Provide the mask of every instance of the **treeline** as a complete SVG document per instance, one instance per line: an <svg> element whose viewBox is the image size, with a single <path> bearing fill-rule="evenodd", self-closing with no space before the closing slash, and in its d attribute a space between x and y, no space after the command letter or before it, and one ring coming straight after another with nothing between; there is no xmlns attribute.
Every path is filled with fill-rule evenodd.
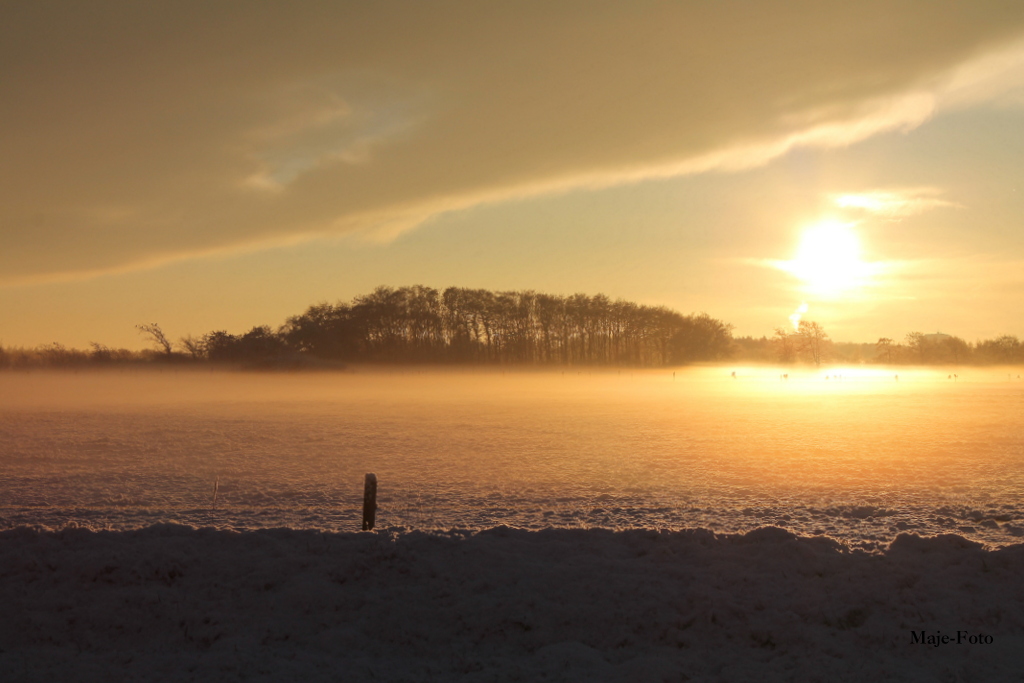
<svg viewBox="0 0 1024 683"><path fill-rule="evenodd" d="M154 352L130 352L93 344L90 351L78 351L57 345L31 350L0 349L0 366L17 367L154 362L207 362L273 366L324 363L398 363L562 366L567 365L616 365L652 367L725 359L732 349L731 326L704 314L684 315L664 307L645 306L599 295L558 296L527 291L496 292L480 289L450 288L443 291L423 286L381 287L350 302L320 303L289 319L277 329L261 325L239 335L220 330L172 342L157 323L138 325L139 331L156 347Z"/></svg>
<svg viewBox="0 0 1024 683"><path fill-rule="evenodd" d="M738 360L779 363L814 362L816 356L819 362L858 364L928 365L970 365L1024 364L1024 344L1014 335L1004 335L991 339L970 342L953 335L910 332L901 340L883 337L872 343L841 343L830 341L820 328L810 336L805 328L791 332L779 328L773 337L741 337L734 339L734 358Z"/></svg>
<svg viewBox="0 0 1024 683"><path fill-rule="evenodd" d="M777 328L773 336L732 338L731 326L704 313L685 315L664 307L645 306L599 295L558 296L533 292L451 288L441 291L423 286L381 287L350 302L318 303L276 328L261 325L239 335L222 330L171 340L156 322L136 326L154 348L143 351L116 349L93 342L87 350L69 349L57 343L32 349L0 348L0 368L123 366L163 363L214 363L270 367L337 366L349 363L392 363L554 366L587 365L654 367L728 359L768 363L933 364L1024 364L1024 344L1012 334L972 343L953 335L912 332L899 341L883 337L873 344L834 343L819 324L802 320L796 330Z"/></svg>

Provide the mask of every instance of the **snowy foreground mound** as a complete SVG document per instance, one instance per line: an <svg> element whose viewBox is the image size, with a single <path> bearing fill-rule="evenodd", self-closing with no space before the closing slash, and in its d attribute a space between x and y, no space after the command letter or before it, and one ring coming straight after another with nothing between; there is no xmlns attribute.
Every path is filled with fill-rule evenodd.
<svg viewBox="0 0 1024 683"><path fill-rule="evenodd" d="M854 553L826 538L800 538L778 528L763 528L738 537L702 531L515 530L502 527L478 533L330 533L285 529L241 533L163 525L134 531L38 530L21 528L0 532L0 676L5 681L675 681L1019 681L1024 664L1024 545L988 551L957 536L899 536L885 554Z"/></svg>

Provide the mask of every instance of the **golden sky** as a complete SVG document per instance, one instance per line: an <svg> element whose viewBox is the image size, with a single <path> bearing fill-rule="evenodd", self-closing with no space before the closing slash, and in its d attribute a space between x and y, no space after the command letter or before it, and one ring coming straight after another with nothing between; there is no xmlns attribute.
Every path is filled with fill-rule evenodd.
<svg viewBox="0 0 1024 683"><path fill-rule="evenodd" d="M595 293L712 314L736 325L736 334L769 334L803 308L838 340L863 341L937 329L971 339L1024 332L1024 182L1024 2L1008 1L708 2L102 2L33 1L0 3L0 345L144 345L133 325L158 321L172 337L279 323L315 302L350 298L385 283Z"/></svg>

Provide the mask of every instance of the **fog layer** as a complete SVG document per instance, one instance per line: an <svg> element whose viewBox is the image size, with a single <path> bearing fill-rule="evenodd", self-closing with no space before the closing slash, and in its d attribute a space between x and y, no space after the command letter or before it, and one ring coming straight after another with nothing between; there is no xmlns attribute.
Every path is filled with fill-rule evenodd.
<svg viewBox="0 0 1024 683"><path fill-rule="evenodd" d="M907 528L929 533L952 531L992 545L1007 545L1024 533L1024 440L1018 427L1024 388L1015 370L962 370L955 380L944 371L830 371L780 374L777 368L722 368L651 372L481 373L371 372L310 374L162 373L0 374L0 508L0 526L78 524L130 529L165 520L235 529L275 526L355 530L359 522L362 474L375 471L381 483L378 525L425 529L508 526L706 528L738 532L773 523L798 533L830 535L873 551ZM216 510L211 492L220 483Z"/></svg>

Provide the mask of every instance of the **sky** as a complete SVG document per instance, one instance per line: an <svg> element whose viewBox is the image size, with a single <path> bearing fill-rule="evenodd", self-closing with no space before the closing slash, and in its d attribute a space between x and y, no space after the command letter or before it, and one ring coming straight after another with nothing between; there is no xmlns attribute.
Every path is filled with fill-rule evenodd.
<svg viewBox="0 0 1024 683"><path fill-rule="evenodd" d="M392 2L63 2L0 2L0 346L146 346L134 325L156 322L172 337L279 324L315 303L350 299L383 284L596 294L711 315L732 324L736 335L769 335L801 318L820 322L835 340L870 342L915 331L953 333L970 341L1024 331L1024 2L1006 1L713 2Z"/></svg>

